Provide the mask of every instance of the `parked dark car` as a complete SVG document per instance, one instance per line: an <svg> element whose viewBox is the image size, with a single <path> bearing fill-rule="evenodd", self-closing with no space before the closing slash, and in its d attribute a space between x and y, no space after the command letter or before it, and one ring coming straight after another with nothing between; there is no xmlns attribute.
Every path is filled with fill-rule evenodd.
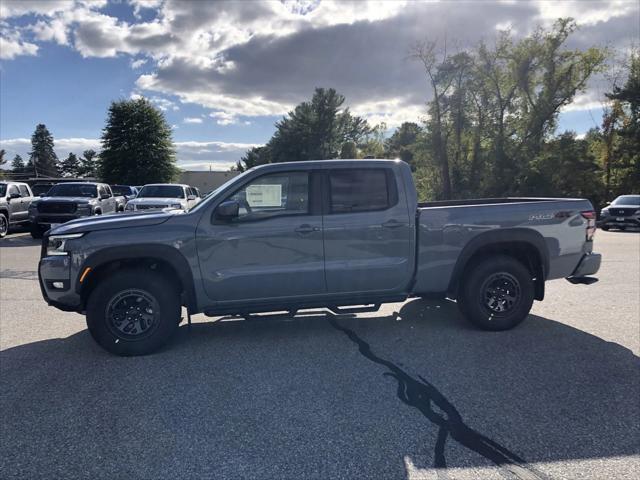
<svg viewBox="0 0 640 480"><path fill-rule="evenodd" d="M33 198L32 192L28 184L20 182L0 182L0 238L4 237L8 233L10 228L17 226L24 225L29 223L28 210Z"/></svg>
<svg viewBox="0 0 640 480"><path fill-rule="evenodd" d="M330 160L271 164L253 168L229 181L192 209L123 214L117 217L75 220L46 233L38 272L43 295L47 303L63 310L85 313L90 334L103 348L120 355L143 355L162 347L172 336L181 320L181 306L186 306L188 314L203 313L210 316L263 312L323 308L342 314L376 310L383 303L404 301L409 297L446 297L456 299L464 316L481 329L506 330L525 320L535 300L543 300L546 280L566 278L573 283L592 283L602 257L592 252L596 213L586 199L512 198L419 203L409 165L398 160Z"/></svg>
<svg viewBox="0 0 640 480"><path fill-rule="evenodd" d="M601 210L600 218L597 224L605 231L611 228L616 228L621 230L625 230L630 227L640 228L640 195L623 195L618 197L606 207Z"/></svg>
<svg viewBox="0 0 640 480"><path fill-rule="evenodd" d="M79 218L117 212L117 201L108 184L85 182L70 182L68 183L60 183L53 186L46 195L35 202L29 208L29 219L31 223L31 234L33 238L41 238L45 231L65 222Z"/></svg>

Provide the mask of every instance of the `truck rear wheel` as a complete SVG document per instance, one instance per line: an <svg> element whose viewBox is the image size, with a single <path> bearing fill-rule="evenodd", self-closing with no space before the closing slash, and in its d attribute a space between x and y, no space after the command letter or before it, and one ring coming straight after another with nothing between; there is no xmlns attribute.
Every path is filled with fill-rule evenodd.
<svg viewBox="0 0 640 480"><path fill-rule="evenodd" d="M531 308L534 297L534 284L532 275L526 267L515 258L504 255L493 255L473 265L466 272L458 297L458 303L463 314L472 323L482 329L496 331L510 329L522 322L527 316Z"/></svg>
<svg viewBox="0 0 640 480"><path fill-rule="evenodd" d="M168 342L177 327L181 311L180 297L176 287L167 279L161 275L150 270L135 269L117 272L100 281L91 294L87 303L86 318L88 329L95 341L109 352L123 356L145 355L154 352Z"/></svg>

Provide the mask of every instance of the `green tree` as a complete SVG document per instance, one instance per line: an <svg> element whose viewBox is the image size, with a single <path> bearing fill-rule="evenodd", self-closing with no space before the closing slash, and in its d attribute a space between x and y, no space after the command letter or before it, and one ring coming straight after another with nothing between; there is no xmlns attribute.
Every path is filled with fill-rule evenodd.
<svg viewBox="0 0 640 480"><path fill-rule="evenodd" d="M615 86L607 96L613 103L613 107L603 122L603 130L612 129L611 141L609 153L613 179L607 178L607 194L611 193L615 196L627 193L640 193L640 52L635 51L629 56L627 80L622 87Z"/></svg>
<svg viewBox="0 0 640 480"><path fill-rule="evenodd" d="M415 152L413 151L418 140L418 136L422 133L422 129L417 123L411 122L403 122L389 138L385 140L385 156L392 158L399 158L409 164L414 171L416 167L414 163Z"/></svg>
<svg viewBox="0 0 640 480"><path fill-rule="evenodd" d="M109 108L107 121L102 136L102 150L100 154L99 177L107 183L123 183L133 185L160 182L170 182L179 174L176 165L175 152L171 136L171 130L162 113L144 98L112 102Z"/></svg>
<svg viewBox="0 0 640 480"><path fill-rule="evenodd" d="M98 160L99 160L97 152L92 149L89 149L84 151L81 158L79 159L78 176L83 177L95 177L98 171Z"/></svg>
<svg viewBox="0 0 640 480"><path fill-rule="evenodd" d="M340 155L340 159L357 159L359 154L358 150L357 145L354 141L350 140L343 143L341 148Z"/></svg>
<svg viewBox="0 0 640 480"><path fill-rule="evenodd" d="M79 170L80 166L80 162L77 157L74 153L69 153L66 159L60 162L59 167L60 174L64 177L78 177Z"/></svg>
<svg viewBox="0 0 640 480"><path fill-rule="evenodd" d="M247 151L245 155L236 164L236 170L242 172L259 165L263 165L271 162L271 154L269 146L262 146L260 147L254 147Z"/></svg>
<svg viewBox="0 0 640 480"><path fill-rule="evenodd" d="M58 177L59 173L57 167L58 158L54 150L54 142L53 137L44 124L38 124L31 138L31 143L32 147L29 158L30 164L33 168L35 176Z"/></svg>
<svg viewBox="0 0 640 480"><path fill-rule="evenodd" d="M5 149L0 149L0 167L6 163L5 155L6 153ZM4 178L4 173L2 168L0 168L0 178Z"/></svg>
<svg viewBox="0 0 640 480"><path fill-rule="evenodd" d="M13 173L17 174L21 174L25 173L25 164L22 158L19 154L16 154L12 161L11 165L11 169Z"/></svg>
<svg viewBox="0 0 640 480"><path fill-rule="evenodd" d="M339 156L343 143L347 141L359 142L370 130L366 120L351 114L348 108L343 108L345 98L333 89L317 88L310 102L303 102L276 124L276 131L267 145L270 152L270 161L274 163L315 159L331 159Z"/></svg>

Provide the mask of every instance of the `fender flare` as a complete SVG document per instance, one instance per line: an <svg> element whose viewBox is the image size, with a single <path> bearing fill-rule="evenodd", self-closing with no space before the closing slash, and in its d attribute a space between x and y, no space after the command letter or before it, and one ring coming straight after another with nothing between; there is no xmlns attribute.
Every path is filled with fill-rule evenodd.
<svg viewBox="0 0 640 480"><path fill-rule="evenodd" d="M471 258L481 249L488 246L497 244L514 242L527 244L533 248L538 254L541 260L542 273L542 277L539 282L541 290L538 296L544 296L544 283L549 271L549 250L546 242L543 236L538 232L534 230L526 228L503 228L489 231L480 234L471 239L463 249L459 256L453 271L449 286L449 292L457 292L463 272Z"/></svg>
<svg viewBox="0 0 640 480"><path fill-rule="evenodd" d="M155 244L137 244L135 245L117 246L101 249L89 255L82 264L79 270L79 274L76 280L76 292L80 294L83 286L80 282L81 274L89 266L93 271L106 264L116 261L143 259L154 259L164 263L168 263L176 272L180 281L184 288L184 300L190 312L196 312L197 306L193 273L189 264L183 254L179 252L176 248L165 245Z"/></svg>

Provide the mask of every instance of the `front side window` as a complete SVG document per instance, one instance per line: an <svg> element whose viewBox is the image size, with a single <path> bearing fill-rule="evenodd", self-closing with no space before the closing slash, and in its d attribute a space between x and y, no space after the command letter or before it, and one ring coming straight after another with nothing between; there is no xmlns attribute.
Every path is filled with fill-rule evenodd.
<svg viewBox="0 0 640 480"><path fill-rule="evenodd" d="M14 185L10 185L8 192L9 196L17 194L20 195L18 188Z"/></svg>
<svg viewBox="0 0 640 480"><path fill-rule="evenodd" d="M390 197L386 171L382 169L344 169L332 170L329 175L330 189L330 213L350 213L382 210L390 207L392 203Z"/></svg>
<svg viewBox="0 0 640 480"><path fill-rule="evenodd" d="M261 219L284 215L306 214L309 210L309 174L305 172L289 172L266 175L258 178L248 184L227 199L239 202L240 207L239 212L239 220L244 221Z"/></svg>
<svg viewBox="0 0 640 480"><path fill-rule="evenodd" d="M5 184L0 183L0 197L4 197L6 195L7 191L7 185Z"/></svg>

